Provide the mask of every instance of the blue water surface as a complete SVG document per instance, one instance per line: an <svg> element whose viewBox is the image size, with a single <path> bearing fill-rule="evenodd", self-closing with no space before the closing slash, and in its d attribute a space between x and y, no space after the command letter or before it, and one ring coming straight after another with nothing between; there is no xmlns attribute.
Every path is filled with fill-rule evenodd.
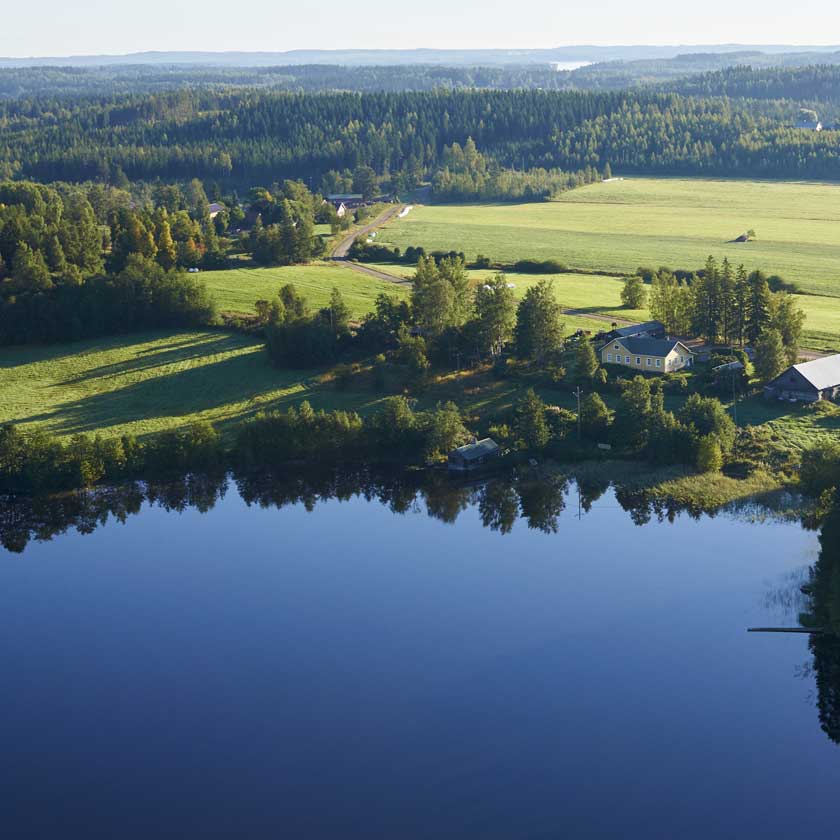
<svg viewBox="0 0 840 840"><path fill-rule="evenodd" d="M171 512L145 504L140 514L84 533L69 532L14 553L0 550L0 835L7 838L256 838L765 838L837 835L840 750L821 729L807 636L746 634L748 625L796 624L798 589L817 553L817 536L795 523L751 522L727 515L635 525L610 491L578 518L573 485L556 533L544 533L519 520L507 535L484 528L472 502L451 524L429 516L420 500L405 514L364 498L276 508L248 507L233 489L208 512Z"/></svg>

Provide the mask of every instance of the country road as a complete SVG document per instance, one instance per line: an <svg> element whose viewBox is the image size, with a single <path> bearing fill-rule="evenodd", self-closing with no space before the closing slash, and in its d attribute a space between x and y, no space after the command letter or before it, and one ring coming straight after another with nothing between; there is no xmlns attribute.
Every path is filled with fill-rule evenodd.
<svg viewBox="0 0 840 840"><path fill-rule="evenodd" d="M349 260L347 256L354 241L360 236L366 235L381 227L393 218L403 209L403 205L396 205L378 216L369 224L342 239L331 253L331 259L358 273L397 285L411 285L411 281Z"/></svg>
<svg viewBox="0 0 840 840"><path fill-rule="evenodd" d="M331 256L332 260L345 260L353 243L358 237L366 235L374 231L388 222L403 209L403 205L399 204L390 208L377 217L367 225L342 239L332 251Z"/></svg>

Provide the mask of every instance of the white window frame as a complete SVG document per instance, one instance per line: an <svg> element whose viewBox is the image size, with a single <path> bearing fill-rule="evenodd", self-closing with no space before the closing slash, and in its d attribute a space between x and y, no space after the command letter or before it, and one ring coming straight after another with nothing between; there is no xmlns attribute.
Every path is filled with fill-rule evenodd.
<svg viewBox="0 0 840 840"><path fill-rule="evenodd" d="M657 358L656 361L656 366L657 368L661 368L662 364L661 365L662 361L660 358Z"/></svg>
<svg viewBox="0 0 840 840"><path fill-rule="evenodd" d="M652 365L652 359L649 357L648 356L646 360L647 366L647 367L651 367Z"/></svg>
<svg viewBox="0 0 840 840"><path fill-rule="evenodd" d="M631 362L631 358L628 354L626 357L625 355L625 364L628 364L628 366Z"/></svg>
<svg viewBox="0 0 840 840"><path fill-rule="evenodd" d="M613 360L613 355L612 353L608 353L607 356L607 360L608 362L612 362Z"/></svg>
<svg viewBox="0 0 840 840"><path fill-rule="evenodd" d="M636 366L641 366L641 357L636 357L636 358L635 362Z"/></svg>

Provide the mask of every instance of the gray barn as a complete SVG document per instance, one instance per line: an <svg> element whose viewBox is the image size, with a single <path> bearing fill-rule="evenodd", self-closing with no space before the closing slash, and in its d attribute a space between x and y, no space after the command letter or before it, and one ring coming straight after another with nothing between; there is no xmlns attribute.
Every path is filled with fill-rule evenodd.
<svg viewBox="0 0 840 840"><path fill-rule="evenodd" d="M840 396L840 354L794 365L786 370L764 388L765 396L795 401L812 402L823 400L833 400Z"/></svg>

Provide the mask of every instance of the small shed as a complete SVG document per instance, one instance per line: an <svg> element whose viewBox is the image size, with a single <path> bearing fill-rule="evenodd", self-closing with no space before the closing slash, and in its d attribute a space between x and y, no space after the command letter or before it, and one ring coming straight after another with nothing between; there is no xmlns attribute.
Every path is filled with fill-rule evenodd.
<svg viewBox="0 0 840 840"><path fill-rule="evenodd" d="M453 471L467 471L475 469L500 456L502 451L497 443L489 437L460 447L449 453L448 460L448 468Z"/></svg>
<svg viewBox="0 0 840 840"><path fill-rule="evenodd" d="M614 329L606 335L608 339L625 338L643 338L664 339L666 336L666 330L664 324L658 321L647 322Z"/></svg>
<svg viewBox="0 0 840 840"><path fill-rule="evenodd" d="M364 203L364 198L362 194L358 193L335 193L326 195L326 200L334 205L337 209L343 205L346 209L350 209L358 207Z"/></svg>

